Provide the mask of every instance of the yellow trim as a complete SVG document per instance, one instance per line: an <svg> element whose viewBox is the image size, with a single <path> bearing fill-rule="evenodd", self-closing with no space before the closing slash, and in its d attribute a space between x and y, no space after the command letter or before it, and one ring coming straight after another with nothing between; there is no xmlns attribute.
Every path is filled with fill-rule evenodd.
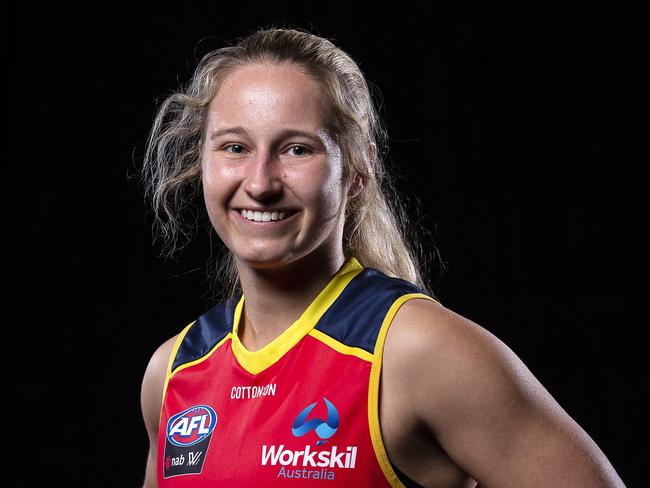
<svg viewBox="0 0 650 488"><path fill-rule="evenodd" d="M360 348L348 346L325 334L317 329L313 329L309 334L311 336L339 352L348 355L352 355L369 362L373 362L373 355L365 350Z"/></svg>
<svg viewBox="0 0 650 488"><path fill-rule="evenodd" d="M227 340L233 336L229 333L215 345L212 348L207 354L195 360L183 364L178 367L172 372L171 368L179 348L184 338L191 327L196 322L193 322L185 328L179 335L175 343L169 358L165 382L163 390L163 404L168 384L171 378L180 371L202 362L206 360Z"/></svg>
<svg viewBox="0 0 650 488"><path fill-rule="evenodd" d="M217 343L213 347L208 353L201 357L193 361L190 361L181 365L177 368L171 373L170 378L179 372L185 369L193 366L202 362L206 360L225 342L233 335L229 333Z"/></svg>
<svg viewBox="0 0 650 488"><path fill-rule="evenodd" d="M178 335L175 341L171 351L166 370L165 379L163 387L162 399L161 404L160 415L162 415L162 406L164 403L169 380L171 376L171 370L174 360L182 342L185 336L189 330L195 322L195 321L185 327Z"/></svg>
<svg viewBox="0 0 650 488"><path fill-rule="evenodd" d="M292 348L313 329L320 318L335 301L347 285L364 268L354 257L350 257L336 274L296 321L281 334L268 344L257 351L250 351L246 349L239 339L238 328L244 304L244 295L240 300L235 310L234 324L232 336L232 347L234 355L241 366L251 374L257 374L269 367Z"/></svg>
<svg viewBox="0 0 650 488"><path fill-rule="evenodd" d="M386 452L381 433L379 418L379 394L380 378L383 354L383 349L388 331L394 317L402 305L409 300L419 298L437 301L426 295L419 293L412 293L401 296L392 304L383 321L375 346L369 382L368 403L368 418L370 429L370 435L377 460L386 478L392 487L397 488L405 488L405 487L393 469Z"/></svg>

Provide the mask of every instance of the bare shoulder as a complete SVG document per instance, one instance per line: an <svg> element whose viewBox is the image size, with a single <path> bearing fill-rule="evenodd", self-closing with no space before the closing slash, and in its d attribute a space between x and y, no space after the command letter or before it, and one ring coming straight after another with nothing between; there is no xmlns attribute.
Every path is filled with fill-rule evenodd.
<svg viewBox="0 0 650 488"><path fill-rule="evenodd" d="M157 348L150 359L143 378L141 390L141 401L142 411L146 426L150 436L154 430L157 433L158 422L162 400L163 389L168 365L171 354L178 335L166 340L166 341Z"/></svg>
<svg viewBox="0 0 650 488"><path fill-rule="evenodd" d="M395 316L388 335L401 346L417 348L425 343L426 347L456 344L460 346L460 342L484 339L490 341L493 336L482 327L468 319L445 307L440 302L424 299L412 299L403 304ZM411 349L411 353L416 351Z"/></svg>
<svg viewBox="0 0 650 488"><path fill-rule="evenodd" d="M385 355L387 360L406 368L412 367L417 368L423 365L435 366L439 378L449 374L455 376L462 371L468 371L474 361L486 361L496 366L503 362L514 358L514 353L500 340L481 326L434 301L422 299L413 299L404 303L396 314L388 333L385 348Z"/></svg>
<svg viewBox="0 0 650 488"><path fill-rule="evenodd" d="M411 378L414 391L408 394L422 395L422 401L413 405L421 405L430 413L433 401L439 416L443 414L445 406L454 404L454 397L460 396L464 405L487 384L492 388L496 387L499 380L505 377L520 377L522 364L514 353L499 339L481 326L436 302L422 299L413 299L404 303L396 315L387 335L384 351L384 364L387 372Z"/></svg>
<svg viewBox="0 0 650 488"><path fill-rule="evenodd" d="M427 420L428 424L441 436L454 432L459 422L465 426L481 423L492 416L494 421L503 421L502 415L524 415L535 409L545 410L546 415L561 423L570 423L569 417L534 376L517 355L502 341L483 327L436 302L418 299L406 302L396 315L387 337L384 363L393 370L392 374L410 378L413 391L409 392L414 401L415 414Z"/></svg>
<svg viewBox="0 0 650 488"><path fill-rule="evenodd" d="M163 396L163 390L167 373L168 363L178 336L176 335L159 346L153 354L146 369L142 383L141 392L141 405L143 417L149 440L149 450L147 458L143 487L148 488L157 487L156 476L158 426Z"/></svg>
<svg viewBox="0 0 650 488"><path fill-rule="evenodd" d="M384 372L392 378L391 384L403 384L395 392L408 402L408 407L418 422L427 427L450 457L472 477L487 486L580 486L617 487L624 486L602 452L589 436L565 411L510 348L486 329L436 302L415 298L405 303L397 313L389 330L384 349Z"/></svg>

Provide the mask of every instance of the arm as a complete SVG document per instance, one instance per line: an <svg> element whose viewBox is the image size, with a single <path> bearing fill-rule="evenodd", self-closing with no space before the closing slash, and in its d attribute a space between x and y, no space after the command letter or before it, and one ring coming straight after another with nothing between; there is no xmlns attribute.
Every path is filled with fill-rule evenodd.
<svg viewBox="0 0 650 488"><path fill-rule="evenodd" d="M407 378L412 414L430 430L447 453L463 470L486 487L615 488L624 485L603 453L582 428L564 411L513 352L497 338L476 324L434 302L412 299L400 309L389 332L385 348L385 357L391 356L391 364L402 378Z"/></svg>
<svg viewBox="0 0 650 488"><path fill-rule="evenodd" d="M143 380L141 391L141 406L144 420L149 439L149 451L147 459L144 488L153 488L157 487L156 467L157 457L158 428L159 424L163 390L169 358L177 336L163 343L154 353L147 367Z"/></svg>

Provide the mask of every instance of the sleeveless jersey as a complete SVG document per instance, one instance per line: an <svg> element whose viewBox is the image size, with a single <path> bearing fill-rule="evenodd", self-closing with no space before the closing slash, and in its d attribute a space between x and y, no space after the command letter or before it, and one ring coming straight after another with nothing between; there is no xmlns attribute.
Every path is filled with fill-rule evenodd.
<svg viewBox="0 0 650 488"><path fill-rule="evenodd" d="M157 473L159 487L258 486L270 487L309 486L317 482L329 487L405 487L386 455L379 427L378 410L379 381L384 341L391 321L401 305L413 298L432 299L408 282L387 276L373 268L363 268L356 259L350 258L308 307L299 319L277 338L257 352L248 351L239 340L237 331L245 297L215 306L184 329L173 348L167 372L159 428Z"/></svg>

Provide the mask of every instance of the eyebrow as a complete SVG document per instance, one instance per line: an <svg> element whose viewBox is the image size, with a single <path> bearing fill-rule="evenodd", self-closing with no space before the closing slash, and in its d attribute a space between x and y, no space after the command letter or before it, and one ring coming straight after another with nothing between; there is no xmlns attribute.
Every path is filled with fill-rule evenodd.
<svg viewBox="0 0 650 488"><path fill-rule="evenodd" d="M279 138L295 137L295 136L307 138L320 145L324 145L324 141L317 135L310 132L297 129L285 129L279 132ZM249 134L244 128L240 126L231 127L214 130L210 134L209 138L211 141L221 136L231 134L245 136Z"/></svg>
<svg viewBox="0 0 650 488"><path fill-rule="evenodd" d="M211 141L223 135L232 134L243 135L247 135L247 131L242 127L238 126L238 127L225 128L212 131L209 138Z"/></svg>

